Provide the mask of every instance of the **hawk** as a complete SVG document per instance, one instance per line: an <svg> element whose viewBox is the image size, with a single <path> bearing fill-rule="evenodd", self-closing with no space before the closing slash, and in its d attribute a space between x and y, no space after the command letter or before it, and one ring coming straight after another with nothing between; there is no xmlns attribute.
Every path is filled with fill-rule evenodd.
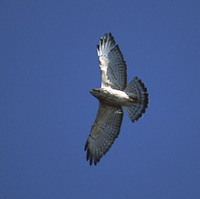
<svg viewBox="0 0 200 199"><path fill-rule="evenodd" d="M133 122L139 119L145 111L148 105L148 95L147 90L144 84L141 80L136 77L127 85L127 67L122 54L118 45L115 44L115 41L111 33L103 35L105 36L100 39L99 45L97 45L97 52L99 59L99 64L101 72L101 88L94 89L89 92L99 100L99 107L96 119L91 129L91 131L85 145L85 151L87 151L86 159L90 161L90 166L94 161L94 166L99 162L102 156L106 154L119 134L122 122L123 116L123 110L127 113L131 121Z"/></svg>

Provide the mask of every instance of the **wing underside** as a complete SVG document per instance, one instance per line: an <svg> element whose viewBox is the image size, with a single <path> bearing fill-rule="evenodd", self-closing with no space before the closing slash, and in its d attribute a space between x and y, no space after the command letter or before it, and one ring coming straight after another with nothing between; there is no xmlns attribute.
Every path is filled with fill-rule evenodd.
<svg viewBox="0 0 200 199"><path fill-rule="evenodd" d="M118 137L120 130L123 117L123 112L121 108L119 107L111 107L100 102L99 107L99 108L96 119L92 127L91 132L89 136L85 146L85 150L87 150L87 160L91 161L90 162L90 166L91 164L92 166L93 160L95 165L99 162L102 156L105 155L112 145L115 139Z"/></svg>
<svg viewBox="0 0 200 199"><path fill-rule="evenodd" d="M122 90L126 87L127 81L127 67L122 54L118 45L115 45L115 42L113 37L110 32L109 35L105 34L103 38L100 39L100 42L98 46L97 44L97 51L99 58L99 64L101 71L101 87L111 87L115 89Z"/></svg>

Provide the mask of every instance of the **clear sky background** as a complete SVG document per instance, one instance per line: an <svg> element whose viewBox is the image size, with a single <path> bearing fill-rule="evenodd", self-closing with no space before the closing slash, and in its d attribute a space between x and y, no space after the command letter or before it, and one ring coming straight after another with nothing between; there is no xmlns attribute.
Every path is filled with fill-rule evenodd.
<svg viewBox="0 0 200 199"><path fill-rule="evenodd" d="M194 0L105 0L70 1L66 0L55 1L35 0L0 0L0 7L0 180L0 199L30 199L99 198L162 199L198 199L200 194L200 102L200 0ZM142 79L148 89L150 96L150 104L143 118L133 124L125 114L120 134L109 152L101 160L97 166L89 166L85 156L84 146L98 109L98 101L89 92L92 88L100 88L100 73L96 51L96 46L100 38L106 32L111 32L120 47L128 66L128 83L136 76Z"/></svg>

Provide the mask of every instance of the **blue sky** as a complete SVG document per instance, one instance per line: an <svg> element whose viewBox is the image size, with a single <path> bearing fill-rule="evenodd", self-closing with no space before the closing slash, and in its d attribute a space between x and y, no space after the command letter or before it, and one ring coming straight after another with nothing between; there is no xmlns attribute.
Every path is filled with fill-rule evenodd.
<svg viewBox="0 0 200 199"><path fill-rule="evenodd" d="M1 80L0 115L1 126L0 141L0 198L9 199L30 199L93 198L97 199L104 198L168 199L179 198L186 199L190 198L197 199L200 194L200 161L199 157L200 147L200 105L199 101L200 69L200 2L196 0L187 1L183 0L166 1L158 0L122 1L106 0L69 1L1 0L0 5L0 76ZM96 51L96 46L100 38L106 32L111 32L119 45L128 66L128 83L137 75L147 86L150 96L150 104L143 118L133 125L125 113L120 135L109 152L104 156L96 167L90 167L85 158L84 146L98 109L98 101L88 92L92 89L100 87L100 73Z"/></svg>

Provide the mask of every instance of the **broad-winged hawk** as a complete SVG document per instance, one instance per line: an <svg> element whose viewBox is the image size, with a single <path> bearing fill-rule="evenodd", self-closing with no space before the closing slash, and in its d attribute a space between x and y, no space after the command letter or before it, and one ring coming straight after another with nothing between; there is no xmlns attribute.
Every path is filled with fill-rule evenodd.
<svg viewBox="0 0 200 199"><path fill-rule="evenodd" d="M90 162L90 166L94 162L95 166L99 162L102 156L108 151L119 134L123 117L123 110L127 113L132 122L136 121L141 117L148 105L148 95L147 90L141 80L136 77L132 80L127 87L127 67L122 54L120 50L118 45L115 45L114 37L109 33L104 35L104 37L100 39L99 45L97 45L97 51L99 59L99 64L101 71L101 88L91 90L90 93L94 96L99 100L99 108L96 119L92 127L91 132L88 138L84 149L88 151L86 157Z"/></svg>

